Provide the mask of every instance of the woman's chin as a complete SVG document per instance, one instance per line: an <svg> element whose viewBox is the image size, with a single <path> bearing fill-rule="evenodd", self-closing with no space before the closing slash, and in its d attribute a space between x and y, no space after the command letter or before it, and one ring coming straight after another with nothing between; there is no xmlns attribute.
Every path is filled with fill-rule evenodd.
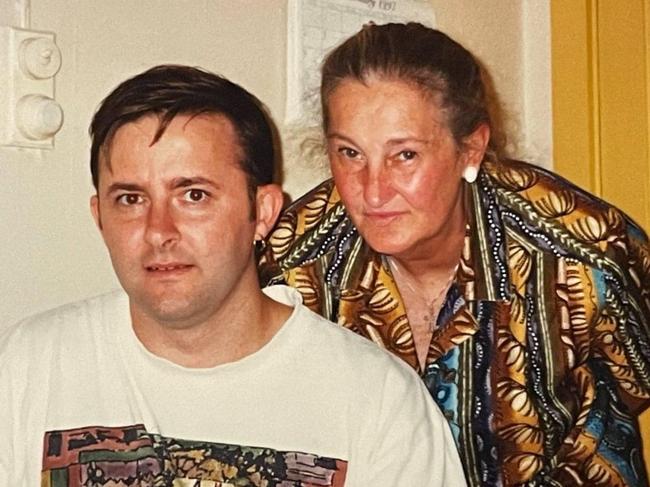
<svg viewBox="0 0 650 487"><path fill-rule="evenodd" d="M373 232L367 235L362 235L366 243L376 252L387 255L398 255L407 251L410 245L406 242L404 238L397 235L388 234L384 233L384 234Z"/></svg>

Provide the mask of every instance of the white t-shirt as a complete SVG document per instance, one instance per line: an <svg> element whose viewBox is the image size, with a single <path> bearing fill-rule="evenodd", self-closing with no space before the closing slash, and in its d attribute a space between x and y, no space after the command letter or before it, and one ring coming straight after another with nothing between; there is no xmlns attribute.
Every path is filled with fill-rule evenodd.
<svg viewBox="0 0 650 487"><path fill-rule="evenodd" d="M238 361L207 369L185 368L149 353L135 336L130 321L128 297L121 290L38 315L8 330L0 341L0 486L41 485L41 469L45 485L53 487L79 485L148 485L156 479L162 485L199 485L203 486L258 485L290 487L315 486L375 487L465 485L461 466L446 421L432 401L416 373L376 345L321 318L302 305L298 293L281 285L264 290L271 297L294 307L294 312L270 342L258 351Z"/></svg>

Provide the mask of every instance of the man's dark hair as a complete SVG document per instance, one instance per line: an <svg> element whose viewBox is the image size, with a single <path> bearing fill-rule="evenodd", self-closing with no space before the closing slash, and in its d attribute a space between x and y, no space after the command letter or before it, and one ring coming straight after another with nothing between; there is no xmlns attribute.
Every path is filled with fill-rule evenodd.
<svg viewBox="0 0 650 487"><path fill-rule="evenodd" d="M159 127L150 144L155 144L164 133L170 122L178 115L218 114L226 117L234 126L243 154L240 164L247 177L250 195L254 198L256 187L273 182L275 156L271 122L264 106L256 97L238 85L218 75L193 67L177 65L161 65L150 69L123 82L103 100L93 118L89 129L92 141L90 163L93 184L97 190L99 183L99 159L102 151L109 147L113 136L120 127L143 116L152 114L159 115Z"/></svg>

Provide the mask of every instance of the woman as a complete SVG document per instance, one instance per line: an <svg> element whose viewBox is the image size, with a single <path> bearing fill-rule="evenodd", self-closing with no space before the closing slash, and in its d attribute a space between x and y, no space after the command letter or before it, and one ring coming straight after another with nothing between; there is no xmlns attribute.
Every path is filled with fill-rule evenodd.
<svg viewBox="0 0 650 487"><path fill-rule="evenodd" d="M417 24L369 25L329 54L323 66L321 92L324 127L333 180L324 182L288 208L272 236L262 262L262 277L266 282L285 282L298 288L310 308L368 338L404 359L418 371L450 422L470 485L647 485L637 419L650 398L650 251L646 235L624 214L544 169L498 157L479 68L471 54L444 34Z"/></svg>

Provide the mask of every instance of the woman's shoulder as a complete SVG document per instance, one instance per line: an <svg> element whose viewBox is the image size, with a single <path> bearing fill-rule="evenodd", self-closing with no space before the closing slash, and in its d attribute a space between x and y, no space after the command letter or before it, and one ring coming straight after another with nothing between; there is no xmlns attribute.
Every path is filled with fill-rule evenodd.
<svg viewBox="0 0 650 487"><path fill-rule="evenodd" d="M617 233L631 233L636 238L648 240L642 228L623 211L612 204L583 189L556 173L542 167L518 160L506 160L496 163L486 163L484 169L495 188L499 203L510 207L514 210L520 209L532 219L556 224L569 230L572 235L585 242L601 243L608 234Z"/></svg>
<svg viewBox="0 0 650 487"><path fill-rule="evenodd" d="M314 250L325 251L324 240L342 226L350 225L347 214L332 179L327 179L291 203L282 213L272 232L267 238L267 249L262 260L262 265L271 261L278 262L282 260L298 246L301 253L312 254Z"/></svg>
<svg viewBox="0 0 650 487"><path fill-rule="evenodd" d="M276 229L285 228L289 227L294 231L301 233L305 233L320 223L327 213L337 206L341 206L340 197L334 183L333 179L329 178L316 186L289 204L283 211L280 216Z"/></svg>
<svg viewBox="0 0 650 487"><path fill-rule="evenodd" d="M489 186L493 190L505 224L515 233L521 234L522 238L544 241L543 247L552 246L563 254L572 255L589 265L600 267L609 263L623 273L630 261L647 262L650 257L647 234L627 214L615 206L577 186L561 176L544 168L520 161L506 160L498 163L488 163L484 165L484 172L488 176Z"/></svg>

